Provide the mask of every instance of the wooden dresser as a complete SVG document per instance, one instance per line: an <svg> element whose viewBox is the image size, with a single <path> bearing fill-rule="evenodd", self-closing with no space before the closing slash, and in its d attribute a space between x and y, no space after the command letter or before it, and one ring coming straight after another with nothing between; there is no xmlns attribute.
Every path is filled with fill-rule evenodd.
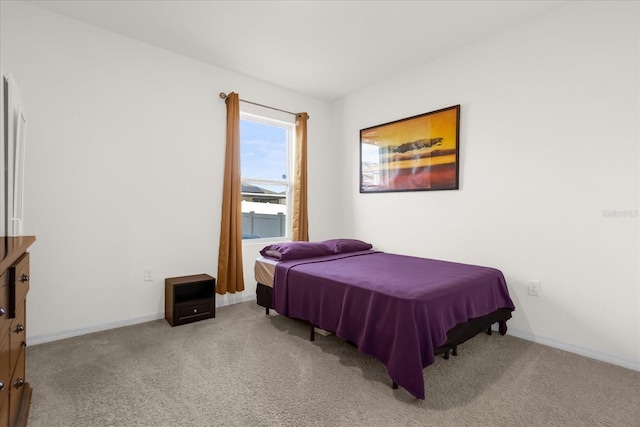
<svg viewBox="0 0 640 427"><path fill-rule="evenodd" d="M26 295L29 289L29 254L26 249L36 240L34 236L22 236L18 237L0 237L1 242L0 251L0 427L26 426L32 391L30 384L25 379L26 314Z"/></svg>

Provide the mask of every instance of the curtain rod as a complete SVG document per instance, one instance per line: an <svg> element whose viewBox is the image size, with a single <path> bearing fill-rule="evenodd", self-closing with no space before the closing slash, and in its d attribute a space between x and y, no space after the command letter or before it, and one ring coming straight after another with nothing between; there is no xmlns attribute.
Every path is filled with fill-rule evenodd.
<svg viewBox="0 0 640 427"><path fill-rule="evenodd" d="M296 116L299 114L277 108L261 104L254 102L241 99L238 100L242 102L262 107L282 112ZM219 97L223 100L227 98L227 94L223 93L225 92L220 92ZM308 118L310 118L309 115Z"/></svg>

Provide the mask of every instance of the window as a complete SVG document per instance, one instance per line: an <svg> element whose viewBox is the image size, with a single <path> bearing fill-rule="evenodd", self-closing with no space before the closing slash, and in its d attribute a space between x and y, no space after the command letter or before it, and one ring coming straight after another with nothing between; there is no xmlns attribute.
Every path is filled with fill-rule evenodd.
<svg viewBox="0 0 640 427"><path fill-rule="evenodd" d="M241 169L242 195L242 240L270 238L290 238L290 230L293 158L292 154L295 131L294 123L257 115L241 111L240 120Z"/></svg>

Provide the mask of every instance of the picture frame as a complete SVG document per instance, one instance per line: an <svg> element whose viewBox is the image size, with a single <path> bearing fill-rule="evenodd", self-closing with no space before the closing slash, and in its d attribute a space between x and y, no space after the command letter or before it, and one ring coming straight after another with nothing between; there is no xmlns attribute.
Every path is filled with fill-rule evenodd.
<svg viewBox="0 0 640 427"><path fill-rule="evenodd" d="M360 130L360 193L370 193L416 191L453 190L459 189L459 138L460 104L449 107Z"/></svg>

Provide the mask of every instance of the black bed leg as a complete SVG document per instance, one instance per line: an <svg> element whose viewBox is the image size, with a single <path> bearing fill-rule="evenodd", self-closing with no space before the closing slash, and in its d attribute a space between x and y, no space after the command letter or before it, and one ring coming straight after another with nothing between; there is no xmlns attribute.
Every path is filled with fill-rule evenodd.
<svg viewBox="0 0 640 427"><path fill-rule="evenodd" d="M310 334L310 341L315 341L315 329L314 325L311 325Z"/></svg>
<svg viewBox="0 0 640 427"><path fill-rule="evenodd" d="M394 382L392 382L392 389L398 389L398 384Z"/></svg>
<svg viewBox="0 0 640 427"><path fill-rule="evenodd" d="M447 360L449 359L449 349L447 349L446 351L445 349L444 355L444 359Z"/></svg>
<svg viewBox="0 0 640 427"><path fill-rule="evenodd" d="M270 311L269 307L265 307L266 316L267 315L271 314L270 313Z"/></svg>
<svg viewBox="0 0 640 427"><path fill-rule="evenodd" d="M457 350L457 346L453 346L452 349L452 354L453 356L457 356L458 354Z"/></svg>
<svg viewBox="0 0 640 427"><path fill-rule="evenodd" d="M487 330L487 334L490 335L492 335L492 330L491 325L490 325Z"/></svg>

